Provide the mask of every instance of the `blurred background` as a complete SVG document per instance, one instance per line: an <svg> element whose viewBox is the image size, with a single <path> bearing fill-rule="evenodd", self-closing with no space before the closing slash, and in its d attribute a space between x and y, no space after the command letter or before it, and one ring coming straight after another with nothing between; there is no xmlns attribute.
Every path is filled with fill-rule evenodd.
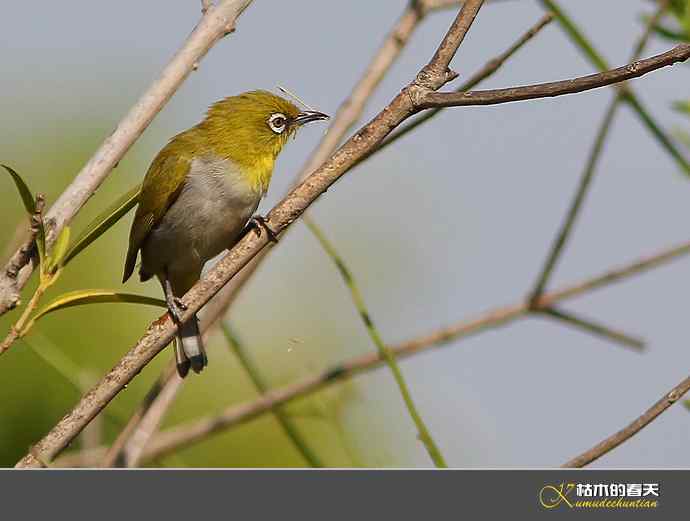
<svg viewBox="0 0 690 521"><path fill-rule="evenodd" d="M519 301L532 286L572 196L612 91L604 89L548 100L450 110L346 176L313 206L313 215L334 242L361 285L370 313L388 343L398 342L498 306ZM687 341L690 259L684 259L567 303L565 307L647 339L647 350L641 354L548 320L530 318L406 359L401 366L422 414L450 464L459 467L555 467L631 421L686 375L690 360ZM199 1L97 3L74 0L70 2L5 2L0 19L1 96L0 160L14 167L51 204L177 49L201 15ZM170 136L196 123L211 102L243 91L285 85L319 110L334 113L403 9L404 0L369 2L269 2L256 0L240 19L237 32L215 46L72 224L75 233L142 177L150 161ZM233 308L229 321L272 387L288 383L374 349L336 270L301 222L296 224L264 263ZM688 239L690 183L625 105L618 113L593 189L551 285L557 287ZM47 317L0 359L3 395L0 401L0 466L11 466L78 401L81 387L95 383L131 347L160 309L127 304L103 304L62 311ZM388 370L383 368L289 405L287 409L312 449L330 466L431 466ZM152 463L161 466L302 466L305 462L269 414ZM201 377L190 376L165 420L164 428L252 399L257 394L220 334L210 340L210 365ZM646 1L563 0L562 4L614 66L626 63L654 3ZM544 13L538 1L519 0L486 4L452 65L464 78L504 50ZM483 85L490 88L562 79L595 72L554 22ZM594 465L598 467L689 467L690 412L679 405ZM124 289L120 281L131 214L73 262L43 301L79 288ZM375 115L430 57L456 12L452 10L429 15L371 100L365 118ZM653 73L632 83L642 100L668 131L687 126L687 118L671 109L671 102L688 96L690 69L685 64ZM173 353L167 349L112 402L101 419L102 440L112 441ZM324 127L313 124L281 154L263 213L278 201L322 135ZM9 176L1 177L0 242L5 256L26 216ZM157 283L142 284L132 278L125 290L159 297ZM673 44L654 38L644 55L659 53ZM2 335L18 317L16 310L0 319Z"/></svg>

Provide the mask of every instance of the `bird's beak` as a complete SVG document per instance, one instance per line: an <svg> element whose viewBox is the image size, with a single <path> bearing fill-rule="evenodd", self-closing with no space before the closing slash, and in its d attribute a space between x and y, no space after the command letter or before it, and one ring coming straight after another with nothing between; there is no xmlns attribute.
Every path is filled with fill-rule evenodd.
<svg viewBox="0 0 690 521"><path fill-rule="evenodd" d="M316 111L305 111L300 113L292 120L292 124L298 127L310 122L322 120L328 120L329 116L323 113Z"/></svg>

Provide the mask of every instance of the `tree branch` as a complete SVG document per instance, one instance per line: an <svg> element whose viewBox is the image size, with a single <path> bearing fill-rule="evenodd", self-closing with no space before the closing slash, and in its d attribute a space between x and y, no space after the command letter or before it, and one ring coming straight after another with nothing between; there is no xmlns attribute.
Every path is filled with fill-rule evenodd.
<svg viewBox="0 0 690 521"><path fill-rule="evenodd" d="M114 131L103 143L46 214L46 221L54 223L46 238L48 246L52 244L64 226L69 223L88 200L179 87L196 65L217 41L234 30L236 20L253 0L225 0L205 14L184 43L155 81L119 123ZM8 280L7 268L0 275L0 316L16 304L16 293L7 289L9 282L19 291L24 287L34 269L27 259L13 282ZM16 253L11 260L24 260ZM10 261L8 268L13 265Z"/></svg>
<svg viewBox="0 0 690 521"><path fill-rule="evenodd" d="M602 72L610 68L603 56L595 49L591 43L558 4L555 0L541 0L542 4L555 15L557 21L564 31L579 48L590 62ZM625 100L630 106L650 132L661 145L670 155L686 175L690 175L690 164L672 141L652 117L636 96L632 89L626 89Z"/></svg>
<svg viewBox="0 0 690 521"><path fill-rule="evenodd" d="M625 66L603 72L567 80L537 84L526 86L492 90L460 92L429 92L422 95L416 106L417 110L439 107L490 105L572 94L602 87L639 77L652 71L684 61L690 58L690 44L681 44L666 52L643 60L636 61Z"/></svg>
<svg viewBox="0 0 690 521"><path fill-rule="evenodd" d="M569 238L584 201L587 196L606 140L612 125L614 117L621 104L625 101L624 90L619 89L606 111L600 126L579 183L576 193L572 200L566 217L554 241L533 289L531 300L536 301L543 292L560 257L564 247ZM639 59L657 23L668 7L668 0L661 1L655 14L648 22L642 35L636 44L631 56L631 62Z"/></svg>
<svg viewBox="0 0 690 521"><path fill-rule="evenodd" d="M667 393L651 407L627 426L588 450L565 463L561 467L570 468L581 468L596 460L620 445L629 439L654 420L672 405L684 396L690 389L690 376Z"/></svg>
<svg viewBox="0 0 690 521"><path fill-rule="evenodd" d="M229 407L219 415L210 416L171 428L156 435L144 450L144 461L157 459L178 449L201 441L213 434L249 421L290 401L316 392L326 387L382 365L383 360L376 352L350 359L316 375L283 387L269 391L254 401ZM407 357L494 328L506 325L520 318L531 316L530 302L520 301L511 305L494 308L473 319L463 321L390 347L396 357ZM662 265L690 253L690 241L683 244L665 249L657 253L609 270L584 280L542 295L539 304L545 308L554 306L558 303L627 279ZM92 466L92 457L101 457L104 450L94 451L78 455L68 454L56 462L58 466L82 465Z"/></svg>
<svg viewBox="0 0 690 521"><path fill-rule="evenodd" d="M571 312L567 312L553 307L542 309L538 309L536 313L549 317L571 326L576 327L589 333L603 338L640 352L644 349L645 345L643 340L620 331L615 330L609 327L589 319L584 318Z"/></svg>

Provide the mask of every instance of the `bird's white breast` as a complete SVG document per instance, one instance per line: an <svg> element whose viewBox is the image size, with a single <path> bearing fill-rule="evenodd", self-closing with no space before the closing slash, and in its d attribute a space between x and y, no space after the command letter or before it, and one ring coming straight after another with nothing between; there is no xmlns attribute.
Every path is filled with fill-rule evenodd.
<svg viewBox="0 0 690 521"><path fill-rule="evenodd" d="M233 244L255 211L263 194L254 190L239 172L238 167L228 160L203 157L193 160L189 173L179 195L158 224L151 232L142 251L142 260L148 272L159 274L166 268L172 278L185 278L201 271L203 264Z"/></svg>

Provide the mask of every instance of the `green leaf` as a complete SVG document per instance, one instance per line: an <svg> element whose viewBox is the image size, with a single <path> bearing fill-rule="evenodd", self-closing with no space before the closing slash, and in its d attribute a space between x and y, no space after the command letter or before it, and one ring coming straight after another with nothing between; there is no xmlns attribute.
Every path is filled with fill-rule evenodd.
<svg viewBox="0 0 690 521"><path fill-rule="evenodd" d="M36 200L28 186L17 172L7 165L0 164L10 175L12 177L23 202L25 209L29 215L31 219L36 212ZM38 225L38 231L36 235L36 241L42 272L44 268L45 256L45 232L42 220Z"/></svg>
<svg viewBox="0 0 690 521"><path fill-rule="evenodd" d="M10 167L1 163L0 165L11 175L23 202L26 211L31 217L35 212L35 199L30 189L18 173Z"/></svg>
<svg viewBox="0 0 690 521"><path fill-rule="evenodd" d="M63 265L67 265L70 261L116 223L137 204L142 184L138 184L120 197L109 207L92 221L69 248L64 256Z"/></svg>
<svg viewBox="0 0 690 521"><path fill-rule="evenodd" d="M131 303L142 304L167 308L165 301L161 299L141 295L116 292L112 290L102 289L86 289L66 293L58 297L39 311L32 319L32 323L46 315L55 311L71 307L100 303Z"/></svg>
<svg viewBox="0 0 690 521"><path fill-rule="evenodd" d="M64 226L59 235L54 245L50 255L50 261L47 269L51 272L62 267L63 265L63 260L68 247L70 235L70 226Z"/></svg>

